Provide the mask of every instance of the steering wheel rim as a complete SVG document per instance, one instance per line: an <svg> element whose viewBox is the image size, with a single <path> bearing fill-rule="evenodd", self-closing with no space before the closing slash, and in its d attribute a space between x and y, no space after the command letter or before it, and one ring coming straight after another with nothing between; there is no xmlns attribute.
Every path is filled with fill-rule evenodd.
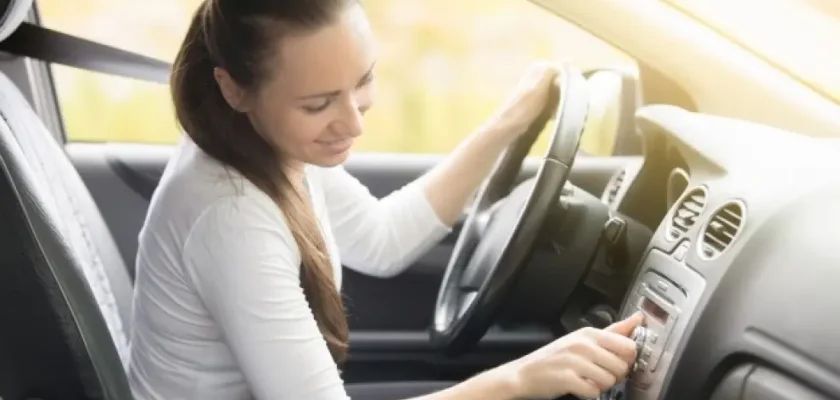
<svg viewBox="0 0 840 400"><path fill-rule="evenodd" d="M557 205L577 153L587 116L589 95L585 78L579 69L571 65L564 65L559 74L546 109L524 135L507 149L480 188L464 223L445 272L436 301L430 336L431 343L450 354L463 352L477 342L491 325L502 302L526 263L534 246L543 222L552 208ZM508 194L504 193L514 187L521 165L539 133L553 115L555 120L548 148L535 177L519 185Z"/></svg>

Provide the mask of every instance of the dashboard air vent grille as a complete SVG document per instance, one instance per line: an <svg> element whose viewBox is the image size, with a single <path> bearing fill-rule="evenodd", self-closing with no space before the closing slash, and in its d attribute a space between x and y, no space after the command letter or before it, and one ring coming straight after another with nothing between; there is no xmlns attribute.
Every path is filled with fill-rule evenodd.
<svg viewBox="0 0 840 400"><path fill-rule="evenodd" d="M623 169L617 173L617 174L613 179L609 188L608 187L607 202L608 205L612 205L616 199L617 195L623 184L626 174L626 170Z"/></svg>
<svg viewBox="0 0 840 400"><path fill-rule="evenodd" d="M733 241L740 230L744 219L744 210L740 203L733 202L727 204L716 211L712 216L706 228L703 233L702 246L703 256L710 258L715 257L727 249Z"/></svg>
<svg viewBox="0 0 840 400"><path fill-rule="evenodd" d="M678 204L671 218L669 233L670 238L675 239L689 230L694 224L697 218L704 209L706 201L706 191L700 188L695 188L685 195Z"/></svg>

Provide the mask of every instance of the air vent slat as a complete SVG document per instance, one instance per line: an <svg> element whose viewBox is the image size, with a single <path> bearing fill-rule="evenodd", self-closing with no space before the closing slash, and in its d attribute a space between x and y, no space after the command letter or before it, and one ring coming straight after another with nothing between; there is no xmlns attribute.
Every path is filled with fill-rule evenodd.
<svg viewBox="0 0 840 400"><path fill-rule="evenodd" d="M741 216L737 214L736 214L731 210L727 209L723 209L723 212L729 216L729 217L738 221L739 224L741 220Z"/></svg>
<svg viewBox="0 0 840 400"><path fill-rule="evenodd" d="M727 204L715 211L705 229L702 236L703 240L703 255L709 258L715 257L727 249L732 244L742 227L744 210L741 204L736 202L732 202Z"/></svg>
<svg viewBox="0 0 840 400"><path fill-rule="evenodd" d="M673 225L681 230L685 231L686 230L691 226L691 221L687 221L683 218L678 217L673 219Z"/></svg>
<svg viewBox="0 0 840 400"><path fill-rule="evenodd" d="M704 236L704 240L710 240L714 242L719 246L714 246L712 247L719 248L723 248L727 246L728 244L726 241L719 239L716 237L708 234Z"/></svg>
<svg viewBox="0 0 840 400"><path fill-rule="evenodd" d="M687 201L683 204L687 211L694 212L692 213L699 214L702 210L702 204L698 204L699 202L704 200L699 200L693 197L690 199L694 202L689 202Z"/></svg>
<svg viewBox="0 0 840 400"><path fill-rule="evenodd" d="M695 211L687 209L680 209L678 210L677 211L677 217L678 217L682 219L686 219L691 220L698 215L699 211Z"/></svg>
<svg viewBox="0 0 840 400"><path fill-rule="evenodd" d="M697 218L702 212L705 206L706 194L702 188L696 188L685 195L680 203L676 205L676 208L671 217L668 233L671 239L675 239L684 234L693 226Z"/></svg>
<svg viewBox="0 0 840 400"><path fill-rule="evenodd" d="M721 226L720 228L715 227L717 228L715 229L724 229L729 228L727 229L737 230L739 227L740 223L740 219L737 219L736 222L732 222L732 221L721 218L716 220L717 224L722 225L726 225L726 227Z"/></svg>

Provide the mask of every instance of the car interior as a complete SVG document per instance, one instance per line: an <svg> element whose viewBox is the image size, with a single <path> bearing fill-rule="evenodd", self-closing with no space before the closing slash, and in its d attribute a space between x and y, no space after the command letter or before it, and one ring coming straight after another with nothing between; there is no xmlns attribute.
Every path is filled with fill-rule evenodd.
<svg viewBox="0 0 840 400"><path fill-rule="evenodd" d="M840 104L681 12L668 1L532 0L542 9L576 24L635 57L639 70L563 68L552 103L524 137L505 152L452 233L402 275L384 280L345 270L343 291L349 303L350 355L342 376L353 399L394 399L402 393L438 390L534 350L567 333L588 326L602 327L640 310L646 322L632 334L639 354L628 379L601 396L606 400L688 399L751 400L840 399L840 350L833 329L840 321L837 310L840 257L833 250L840 233L840 180L835 173L840 152ZM167 64L64 35L40 26L31 0L0 1L0 209L0 399L131 399L125 372L137 237L150 199L173 148L165 145L62 143L48 104L55 101L46 63L57 63L166 83ZM352 156L345 167L380 198L417 178L445 156L368 153ZM587 137L611 137L611 157L587 155L580 145ZM540 157L527 155L537 136L548 135L548 149ZM615 19L637 21L632 27L612 23Z"/></svg>

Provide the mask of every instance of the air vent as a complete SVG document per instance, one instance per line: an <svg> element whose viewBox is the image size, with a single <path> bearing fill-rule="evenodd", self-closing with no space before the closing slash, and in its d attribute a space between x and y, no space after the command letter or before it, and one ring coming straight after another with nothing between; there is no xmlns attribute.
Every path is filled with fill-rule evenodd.
<svg viewBox="0 0 840 400"><path fill-rule="evenodd" d="M704 209L706 200L706 193L704 189L700 188L695 188L686 194L679 202L671 217L669 230L668 234L671 239L675 239L684 234L693 226L697 218Z"/></svg>
<svg viewBox="0 0 840 400"><path fill-rule="evenodd" d="M744 218L744 209L740 203L735 202L731 202L717 210L712 216L706 228L702 234L702 256L709 258L714 258L723 252L729 247L736 237L742 226Z"/></svg>
<svg viewBox="0 0 840 400"><path fill-rule="evenodd" d="M611 185L608 190L606 202L607 205L612 205L617 197L617 195L623 184L626 174L626 170L623 169L617 173L617 175L611 180Z"/></svg>

